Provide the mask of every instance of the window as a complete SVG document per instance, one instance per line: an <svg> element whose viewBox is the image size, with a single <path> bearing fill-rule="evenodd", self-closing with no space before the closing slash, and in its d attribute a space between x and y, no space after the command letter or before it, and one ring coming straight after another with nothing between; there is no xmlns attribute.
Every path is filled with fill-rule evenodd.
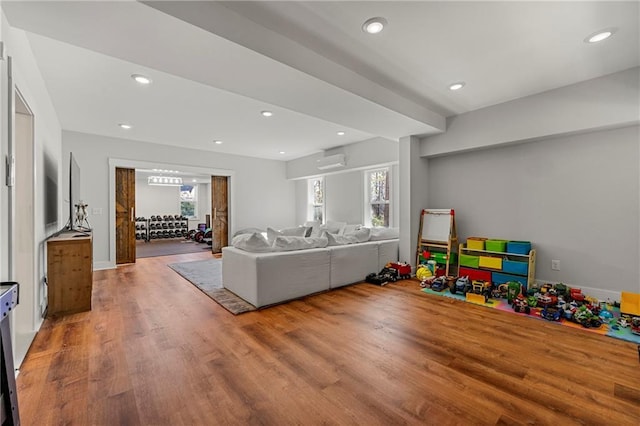
<svg viewBox="0 0 640 426"><path fill-rule="evenodd" d="M309 200L308 207L308 220L323 223L324 219L324 179L320 176L319 178L308 179L308 196Z"/></svg>
<svg viewBox="0 0 640 426"><path fill-rule="evenodd" d="M180 188L180 203L181 215L190 218L197 218L197 211L198 213L197 204L197 185L182 185Z"/></svg>
<svg viewBox="0 0 640 426"><path fill-rule="evenodd" d="M388 168L365 171L365 214L364 221L367 226L376 227L389 227L390 223L390 172Z"/></svg>

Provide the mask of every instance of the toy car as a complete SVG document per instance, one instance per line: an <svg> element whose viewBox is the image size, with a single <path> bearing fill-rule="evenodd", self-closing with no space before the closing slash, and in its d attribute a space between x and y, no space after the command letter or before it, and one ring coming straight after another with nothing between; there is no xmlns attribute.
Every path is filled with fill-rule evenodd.
<svg viewBox="0 0 640 426"><path fill-rule="evenodd" d="M634 334L640 335L640 317L633 317L631 320L631 332Z"/></svg>
<svg viewBox="0 0 640 426"><path fill-rule="evenodd" d="M397 272L397 279L407 279L411 277L411 265L405 262L392 262L387 265L388 268L395 269Z"/></svg>
<svg viewBox="0 0 640 426"><path fill-rule="evenodd" d="M561 308L548 306L545 306L540 313L540 316L545 319L551 321L560 321L563 313L564 312Z"/></svg>
<svg viewBox="0 0 640 426"><path fill-rule="evenodd" d="M396 269L384 267L379 273L372 273L367 275L365 279L366 282L382 286L386 285L389 282L393 282L397 281L397 273Z"/></svg>
<svg viewBox="0 0 640 426"><path fill-rule="evenodd" d="M444 275L440 277L436 278L432 281L430 286L431 290L439 292L444 290L447 286L447 279Z"/></svg>
<svg viewBox="0 0 640 426"><path fill-rule="evenodd" d="M462 276L455 280L450 287L450 292L453 294L459 293L466 294L471 288L471 284L468 276Z"/></svg>
<svg viewBox="0 0 640 426"><path fill-rule="evenodd" d="M529 314L530 312L530 308L525 298L522 294L518 294L518 296L517 297L513 299L512 306L515 312Z"/></svg>

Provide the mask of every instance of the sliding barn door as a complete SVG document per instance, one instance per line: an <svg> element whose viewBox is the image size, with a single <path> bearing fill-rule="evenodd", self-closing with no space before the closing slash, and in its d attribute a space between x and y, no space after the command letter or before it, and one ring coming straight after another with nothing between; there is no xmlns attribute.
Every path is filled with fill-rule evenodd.
<svg viewBox="0 0 640 426"><path fill-rule="evenodd" d="M134 263L136 259L135 230L135 169L116 168L115 202L116 216L116 264Z"/></svg>
<svg viewBox="0 0 640 426"><path fill-rule="evenodd" d="M212 222L211 226L212 230L212 253L221 253L223 247L228 245L228 176L212 176L211 181L211 186Z"/></svg>

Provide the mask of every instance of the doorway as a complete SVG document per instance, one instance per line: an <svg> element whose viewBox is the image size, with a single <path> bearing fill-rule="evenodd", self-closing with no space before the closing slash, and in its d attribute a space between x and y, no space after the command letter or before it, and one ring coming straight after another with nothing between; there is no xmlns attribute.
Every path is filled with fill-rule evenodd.
<svg viewBox="0 0 640 426"><path fill-rule="evenodd" d="M37 253L34 230L36 230L34 201L36 192L35 179L35 161L34 114L19 91L15 88L14 95L14 107L13 124L15 167L15 184L10 190L13 203L15 207L11 229L13 268L13 278L20 283L20 302L15 311L13 323L15 334L15 342L14 353L18 365L24 357L36 333L36 328L42 313L40 307L42 303L46 304L44 289L39 287L36 270L36 259L33 253Z"/></svg>
<svg viewBox="0 0 640 426"><path fill-rule="evenodd" d="M183 226L187 226L186 231L195 231L202 227L210 227L214 210L211 201L211 179L213 175L222 177L227 180L226 210L219 207L218 211L225 216L225 226L224 235L219 238L223 245L227 245L229 225L234 219L227 213L232 211L233 193L229 190L233 172L228 170L203 168L194 166L174 165L128 160L110 159L110 171L114 184L111 195L112 204L110 220L112 229L116 228L116 172L117 167L135 169L134 232L131 240L135 246L136 258L160 256L195 252L212 251L212 244L207 244L212 238L205 239L202 243L196 243L193 239L187 240L187 236L182 234ZM181 177L181 184L157 185L152 184L152 177ZM115 232L113 232L111 259L118 259ZM183 194L196 195L195 199L182 199Z"/></svg>

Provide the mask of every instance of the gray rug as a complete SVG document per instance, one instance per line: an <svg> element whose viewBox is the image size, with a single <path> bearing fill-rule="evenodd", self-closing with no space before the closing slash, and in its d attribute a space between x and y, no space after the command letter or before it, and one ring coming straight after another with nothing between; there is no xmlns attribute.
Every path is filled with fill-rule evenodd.
<svg viewBox="0 0 640 426"><path fill-rule="evenodd" d="M222 282L222 259L208 259L206 260L194 261L170 264L168 266L186 279L208 296L229 311L235 315L256 310L255 307L236 295L224 288Z"/></svg>

